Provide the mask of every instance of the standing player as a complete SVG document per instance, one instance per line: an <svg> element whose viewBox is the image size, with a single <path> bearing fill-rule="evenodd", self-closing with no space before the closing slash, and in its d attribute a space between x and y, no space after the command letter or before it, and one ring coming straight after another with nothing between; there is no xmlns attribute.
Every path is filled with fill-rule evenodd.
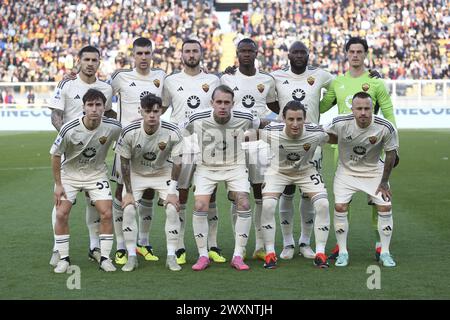
<svg viewBox="0 0 450 320"><path fill-rule="evenodd" d="M104 82L97 79L96 73L100 65L100 53L98 49L92 46L86 46L79 51L78 55L80 72L74 77L59 82L49 106L51 110L51 120L54 127L59 132L63 124L73 120L82 115L83 111L83 105L82 98L87 91L92 88L100 91L107 97L105 116L115 118L117 114L111 109L112 91L111 86ZM92 260L100 261L100 257L99 238L98 234L100 218L95 207L86 192L86 222L88 227L90 240L90 248L87 256ZM55 266L60 258L55 242L52 256L50 260L50 265ZM52 217L53 230L55 225L56 213L56 208L53 206Z"/></svg>
<svg viewBox="0 0 450 320"><path fill-rule="evenodd" d="M140 99L151 93L161 97L165 74L162 70L151 68L152 45L150 40L141 37L136 39L133 43L133 55L135 67L132 69L125 69L117 70L112 76L110 82L113 89L113 94L118 95L118 119L124 127L128 125L133 121L141 117L139 112L140 104ZM138 204L139 224L139 232L137 252L149 261L158 261L159 259L153 252L152 248L149 244L149 234L153 218L153 202L154 192L148 189L143 195ZM112 173L113 179L117 182L117 186L113 203L113 213L117 250L115 256L115 263L124 265L127 261L127 257L122 226L123 212L121 205L123 186L120 170L120 158L116 156Z"/></svg>
<svg viewBox="0 0 450 320"><path fill-rule="evenodd" d="M289 48L288 58L290 62L290 66L271 73L275 80L279 106L284 107L292 100L301 102L307 112L305 122L319 125L320 116L319 109L319 104L321 97L322 89L327 89L334 77L328 72L322 69L308 65L309 55L309 51L303 42L296 41ZM293 202L295 185L287 186L280 199L279 209L281 230L283 237L283 250L279 257L283 259L292 259L295 251L295 242L293 236ZM315 254L310 245L310 240L314 222L314 208L309 197L302 192L302 199L300 208L301 218L301 235L298 241L300 254L306 258L315 259ZM322 151L320 146L318 146L311 161L320 173L322 165ZM279 120L283 120L283 109L281 109L278 118Z"/></svg>
<svg viewBox="0 0 450 320"><path fill-rule="evenodd" d="M105 271L116 271L109 257L113 242L113 226L111 220L112 203L111 190L109 185L105 160L110 146L119 137L121 130L121 124L113 119L102 118L105 110L106 97L102 92L90 88L82 98L84 115L65 124L61 129L51 149L52 159L52 169L55 182L54 196L56 211L55 235L56 249L59 253L60 257L54 270L55 273L65 273L70 265L69 250L69 227L68 223L70 211L78 192L83 191L87 192L93 201L100 216L100 257L99 266ZM64 155L64 162L60 163L62 155Z"/></svg>
<svg viewBox="0 0 450 320"><path fill-rule="evenodd" d="M194 174L195 194L195 210L193 214L193 225L194 235L199 253L199 259L191 268L196 271L205 270L209 265L210 261L208 257L207 242L208 228L207 215L210 198L219 182L225 181L228 191L234 193L237 212L237 218L235 228L235 246L231 266L239 270L248 270L249 266L244 263L243 258L251 225L251 212L248 199L249 189L248 173L245 163L245 154L241 147L244 131L258 127L260 121L250 113L232 109L234 104L234 94L232 89L224 85L220 85L213 91L211 104L214 110L209 110L192 115L186 128L189 133L196 133L198 141L202 151L201 158Z"/></svg>
<svg viewBox="0 0 450 320"><path fill-rule="evenodd" d="M200 67L200 62L202 58L202 48L200 42L196 40L190 39L183 42L181 58L184 66L183 71L167 76L164 83L163 96L163 105L166 107L172 106L171 120L172 122L184 125L192 114L203 111L210 108L211 95L214 90L220 83L218 77L212 74L207 74L202 71ZM186 213L186 205L195 167L195 155L199 152L196 140L194 136L184 138L183 155L183 164L178 183L179 194L180 198L180 212L181 228L177 253L177 260L178 264L186 264L186 256L184 238ZM209 226L208 241L208 256L215 262L224 262L227 260L221 255L221 251L217 244L218 216L215 201L212 196L208 211L208 222Z"/></svg>
<svg viewBox="0 0 450 320"><path fill-rule="evenodd" d="M335 210L334 215L334 227L339 248L339 254L334 265L343 267L348 265L349 257L347 250L347 237L349 226L347 217L348 207L354 193L358 191L364 191L375 205L378 215L377 229L381 242L380 261L384 267L394 267L396 264L389 252L389 246L392 234L393 226L391 203L391 192L389 184L389 177L396 160L398 146L398 133L392 123L373 114L373 104L371 96L366 92L358 92L352 98L352 115L336 117L327 129L328 132L338 137L334 137L338 144L339 161L334 180ZM384 165L380 159L383 149L386 155Z"/></svg>
<svg viewBox="0 0 450 320"><path fill-rule="evenodd" d="M137 228L136 219L136 200L140 200L145 190L150 189L158 192L160 198L166 201L169 181L175 188L180 168L180 144L182 137L177 126L165 121L160 121L162 110L162 103L161 98L149 93L141 99L141 106L140 110L143 120L135 122L124 128L115 152L121 157L121 168L124 186L122 201L122 207L124 211L123 222L124 238L128 254L128 262L122 267L122 271L133 271L138 265L136 254ZM166 264L171 271L178 271L182 268L177 264L175 252L177 247L180 228L180 222L176 206L170 203L166 207L166 221L165 228L167 244L167 257ZM170 166L169 158L175 163Z"/></svg>
<svg viewBox="0 0 450 320"><path fill-rule="evenodd" d="M271 269L276 267L275 240L275 212L278 199L286 185L296 184L306 196L310 199L315 212L314 228L316 243L316 254L314 260L314 264L322 269L328 267L325 249L329 231L330 222L328 197L322 177L312 161L317 147L321 146L329 140L329 136L318 126L304 123L307 116L306 108L298 101L293 100L287 103L282 112L284 124L268 126L268 131L263 131L263 140L269 144L275 156L265 174L265 184L263 190L263 212L261 222L265 245L266 254L264 267Z"/></svg>
<svg viewBox="0 0 450 320"><path fill-rule="evenodd" d="M255 68L255 62L258 50L255 42L249 38L245 38L238 43L237 48L237 55L239 63L239 67L234 74L224 74L221 78L221 83L228 86L233 90L236 103L235 110L246 110L260 118L265 118L271 110L275 112L279 110L276 100L275 85L275 80L270 74L260 71ZM254 219L256 240L253 257L264 260L265 254L263 248L264 247L260 223L262 207L262 200L261 187L264 179L261 166L259 164L260 159L257 149L247 151L249 176L252 187L255 200L255 206ZM232 208L233 225L236 218L236 207L234 201Z"/></svg>
<svg viewBox="0 0 450 320"><path fill-rule="evenodd" d="M367 56L368 48L366 40L358 37L351 37L345 46L350 69L343 75L336 77L331 84L329 89L320 103L320 112L323 113L330 109L333 105L337 104L339 114L346 114L351 113L352 98L355 93L362 91L366 92L371 96L374 106L374 114L378 114L380 108L384 118L391 122L396 127L393 105L383 79L371 78L369 72L364 65L364 61ZM377 208L373 206L372 215L372 222L377 238L375 255L377 260L379 259L381 245L377 229L377 219L378 215ZM339 253L339 248L337 245L328 258L335 259ZM338 154L338 150L335 150L335 163L337 163Z"/></svg>

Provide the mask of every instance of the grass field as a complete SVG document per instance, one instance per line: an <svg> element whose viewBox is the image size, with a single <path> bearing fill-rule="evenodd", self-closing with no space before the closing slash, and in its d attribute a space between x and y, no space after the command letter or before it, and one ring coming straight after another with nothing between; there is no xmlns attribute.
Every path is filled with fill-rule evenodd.
<svg viewBox="0 0 450 320"><path fill-rule="evenodd" d="M50 216L52 205L52 180L48 150L54 138L54 132L0 133L0 216L2 252L2 265L0 275L0 299L7 299L242 299L246 300L323 299L450 299L450 276L447 268L450 263L450 131L400 131L401 163L394 171L391 180L393 192L394 233L391 250L399 266L392 269L381 268L381 290L369 290L366 285L368 267L374 264L374 235L370 225L371 210L365 203L366 196L360 194L353 199L349 238L350 266L340 269L332 266L327 270L314 268L311 261L298 256L288 262L279 260L279 269L266 271L260 262L249 259L250 272L237 272L227 264L214 264L204 272L192 272L191 267L197 257L192 231L192 220L189 214L186 233L188 264L178 273L171 272L164 267L165 257L164 214L159 207L156 212L150 241L161 259L155 263L141 261L139 269L132 273L117 272L108 274L99 271L97 266L87 259L88 235L84 220L84 205L81 196L71 215L71 243L70 248L72 263L81 267L81 290L70 290L65 286L69 274L55 275L48 263L53 241ZM233 248L228 202L222 187L217 199L220 212L219 243L228 259L232 255ZM325 148L325 178L331 194L332 178L330 148ZM251 253L254 248L253 230L246 250ZM327 249L332 249L336 240L331 231ZM299 219L296 213L296 239L299 233ZM281 253L281 241L276 248ZM189 202L188 213L193 208ZM279 227L276 235L280 241Z"/></svg>

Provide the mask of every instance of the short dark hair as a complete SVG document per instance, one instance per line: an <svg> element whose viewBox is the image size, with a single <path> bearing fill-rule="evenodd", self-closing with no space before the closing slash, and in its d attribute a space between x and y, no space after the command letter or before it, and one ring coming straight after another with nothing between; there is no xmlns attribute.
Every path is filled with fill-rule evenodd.
<svg viewBox="0 0 450 320"><path fill-rule="evenodd" d="M162 108L162 99L154 94L150 93L141 98L140 103L142 109L152 109L156 103L158 106L158 108Z"/></svg>
<svg viewBox="0 0 450 320"><path fill-rule="evenodd" d="M360 37L351 37L348 41L345 46L345 51L348 52L350 45L355 44L361 44L364 48L365 52L369 51L368 50L368 45L366 40Z"/></svg>
<svg viewBox="0 0 450 320"><path fill-rule="evenodd" d="M366 92L362 91L355 93L352 99L352 101L356 98L364 99L368 99L372 100L371 95Z"/></svg>
<svg viewBox="0 0 450 320"><path fill-rule="evenodd" d="M231 94L233 101L234 99L234 92L229 86L225 85L219 85L219 86L215 88L212 94L211 99L214 100L215 93L218 91L222 91L220 92Z"/></svg>
<svg viewBox="0 0 450 320"><path fill-rule="evenodd" d="M286 116L287 111L290 110L296 111L301 110L303 111L304 118L306 118L306 110L304 106L301 102L294 100L292 100L287 103L282 112L283 118L287 117Z"/></svg>
<svg viewBox="0 0 450 320"><path fill-rule="evenodd" d="M79 51L78 56L80 58L81 58L83 53L91 52L96 53L100 56L100 52L96 47L89 45L84 47Z"/></svg>
<svg viewBox="0 0 450 320"><path fill-rule="evenodd" d="M200 48L200 51L203 52L203 48L201 44L198 40L194 39L185 39L183 42L181 50L183 51L183 49L186 43L187 44L198 44Z"/></svg>
<svg viewBox="0 0 450 320"><path fill-rule="evenodd" d="M135 49L137 47L148 47L152 48L152 43L148 38L142 37L138 37L140 38L135 39L133 43L133 49Z"/></svg>
<svg viewBox="0 0 450 320"><path fill-rule="evenodd" d="M245 38L241 40L240 40L237 45L237 49L239 49L239 46L243 43L253 44L256 50L257 48L258 50L258 47L255 41L250 38Z"/></svg>
<svg viewBox="0 0 450 320"><path fill-rule="evenodd" d="M82 99L84 105L88 101L93 101L99 99L101 99L102 100L104 105L106 104L107 99L104 94L100 91L96 89L92 89L92 88L85 93Z"/></svg>

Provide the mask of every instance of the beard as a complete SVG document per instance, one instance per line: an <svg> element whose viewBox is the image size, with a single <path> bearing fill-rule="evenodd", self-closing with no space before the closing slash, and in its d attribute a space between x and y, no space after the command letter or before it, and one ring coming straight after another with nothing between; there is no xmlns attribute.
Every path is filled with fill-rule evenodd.
<svg viewBox="0 0 450 320"><path fill-rule="evenodd" d="M186 66L190 68L194 68L198 66L200 64L200 60L194 61L188 61L190 60L184 62Z"/></svg>

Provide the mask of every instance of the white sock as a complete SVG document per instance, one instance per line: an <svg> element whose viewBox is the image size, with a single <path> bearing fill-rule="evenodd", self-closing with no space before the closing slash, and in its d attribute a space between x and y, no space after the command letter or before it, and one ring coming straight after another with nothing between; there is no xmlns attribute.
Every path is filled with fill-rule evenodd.
<svg viewBox="0 0 450 320"><path fill-rule="evenodd" d="M86 223L89 231L90 245L90 249L92 250L95 248L100 248L99 237L100 216L99 214L95 207L96 206L91 203L91 201L90 197L86 196L85 195L86 207Z"/></svg>
<svg viewBox="0 0 450 320"><path fill-rule="evenodd" d="M218 213L216 205L216 203L211 203L209 204L208 217L208 223L209 227L208 238L208 248L214 247L218 247L217 243L218 223Z"/></svg>
<svg viewBox="0 0 450 320"><path fill-rule="evenodd" d="M100 237L100 244L101 256L105 258L109 259L113 244L114 239L114 235L112 234L100 234L99 239Z"/></svg>
<svg viewBox="0 0 450 320"><path fill-rule="evenodd" d="M55 236L56 250L59 251L60 256L60 260L69 256L69 245L70 235L68 234L64 235L55 235Z"/></svg>
<svg viewBox="0 0 450 320"><path fill-rule="evenodd" d="M245 211L241 211L237 210L237 218L235 228L235 247L233 256L239 256L243 257L244 253L245 253L252 222L251 215L251 210Z"/></svg>
<svg viewBox="0 0 450 320"><path fill-rule="evenodd" d="M262 205L262 199L255 199L254 221L255 237L255 250L263 249L264 247L264 239L262 234L261 225Z"/></svg>
<svg viewBox="0 0 450 320"><path fill-rule="evenodd" d="M208 237L208 223L207 218L208 212L194 211L193 214L193 225L194 235L198 250L200 256L204 256L208 257L207 241Z"/></svg>
<svg viewBox="0 0 450 320"><path fill-rule="evenodd" d="M180 204L180 210L178 213L179 218L180 222L180 226L179 237L178 242L177 249L185 249L184 236L185 232L186 216L186 204Z"/></svg>
<svg viewBox="0 0 450 320"><path fill-rule="evenodd" d="M136 208L132 205L128 205L123 211L123 225L122 223L123 236L127 251L128 251L128 256L135 256L136 254L137 229L136 216Z"/></svg>
<svg viewBox="0 0 450 320"><path fill-rule="evenodd" d="M139 224L139 233L138 244L141 246L149 246L149 235L153 219L153 200L141 199L138 204Z"/></svg>
<svg viewBox="0 0 450 320"><path fill-rule="evenodd" d="M123 233L122 227L123 219L123 210L121 207L121 200L120 202L117 198L113 198L113 206L112 211L114 228L116 239L116 246L117 250L125 250L126 248Z"/></svg>
<svg viewBox="0 0 450 320"><path fill-rule="evenodd" d="M294 213L293 206L294 195L288 195L282 194L280 198L279 205L280 225L283 238L283 247L295 244L293 236L293 217Z"/></svg>
<svg viewBox="0 0 450 320"><path fill-rule="evenodd" d="M313 204L309 198L306 197L301 199L300 209L301 223L301 235L299 239L299 245L304 242L306 245L310 245L311 235L314 228L314 224L315 210Z"/></svg>
<svg viewBox="0 0 450 320"><path fill-rule="evenodd" d="M53 251L57 251L56 246L56 236L55 232L56 218L56 208L57 207L53 206L51 217L52 221L52 226L54 238L54 242Z"/></svg>
<svg viewBox="0 0 450 320"><path fill-rule="evenodd" d="M178 213L175 207L171 204L166 205L166 216L165 229L166 237L167 251L167 255L175 255L175 253L179 239L180 221Z"/></svg>
<svg viewBox="0 0 450 320"><path fill-rule="evenodd" d="M329 205L328 199L326 193L320 193L312 197L311 201L315 209L316 215L314 226L315 233L316 253L325 253L325 248L329 233L330 226Z"/></svg>
<svg viewBox="0 0 450 320"><path fill-rule="evenodd" d="M337 243L339 247L339 253L348 253L347 248L347 237L349 228L348 217L348 212L337 212L335 209L334 214L334 226Z"/></svg>
<svg viewBox="0 0 450 320"><path fill-rule="evenodd" d="M389 247L392 235L393 227L393 222L392 211L388 211L390 212L378 212L378 231L380 236L381 244L381 254L385 253L389 253Z"/></svg>
<svg viewBox="0 0 450 320"><path fill-rule="evenodd" d="M232 201L230 207L231 227L232 225L233 238L235 235L235 228L237 217L237 208L234 201Z"/></svg>
<svg viewBox="0 0 450 320"><path fill-rule="evenodd" d="M266 254L268 253L275 252L275 239L276 231L275 212L277 203L277 199L272 197L263 197L262 210L261 223L262 233L264 238L264 242Z"/></svg>

